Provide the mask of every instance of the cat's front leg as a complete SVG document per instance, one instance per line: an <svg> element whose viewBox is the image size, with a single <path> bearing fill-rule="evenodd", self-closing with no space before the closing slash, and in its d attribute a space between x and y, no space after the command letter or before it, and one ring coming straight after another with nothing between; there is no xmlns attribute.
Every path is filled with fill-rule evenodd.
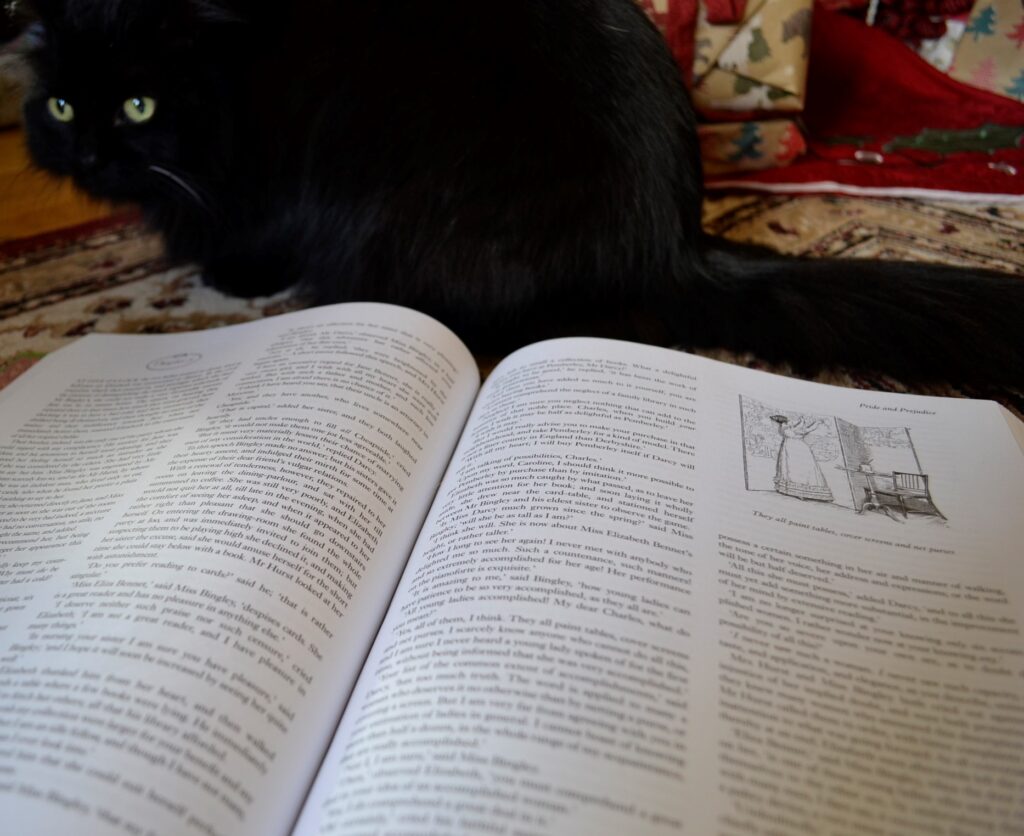
<svg viewBox="0 0 1024 836"><path fill-rule="evenodd" d="M294 266L279 252L248 249L221 253L208 259L201 267L202 280L205 284L231 296L249 298L272 295L294 284L296 278Z"/></svg>
<svg viewBox="0 0 1024 836"><path fill-rule="evenodd" d="M230 225L205 216L177 212L147 215L148 224L162 233L166 255L172 263L194 263L200 265L202 282L228 295L249 298L273 294L293 284L299 277L295 247L284 242L289 236L274 235L267 224L258 225L236 221Z"/></svg>

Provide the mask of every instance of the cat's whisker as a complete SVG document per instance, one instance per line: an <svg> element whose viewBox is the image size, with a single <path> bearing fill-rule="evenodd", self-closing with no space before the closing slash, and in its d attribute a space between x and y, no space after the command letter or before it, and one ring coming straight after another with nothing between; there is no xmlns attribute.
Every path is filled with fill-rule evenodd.
<svg viewBox="0 0 1024 836"><path fill-rule="evenodd" d="M211 211L210 207L195 188L179 175L159 165L151 165L147 168L152 172L162 176L174 183L194 199L199 206L207 211Z"/></svg>

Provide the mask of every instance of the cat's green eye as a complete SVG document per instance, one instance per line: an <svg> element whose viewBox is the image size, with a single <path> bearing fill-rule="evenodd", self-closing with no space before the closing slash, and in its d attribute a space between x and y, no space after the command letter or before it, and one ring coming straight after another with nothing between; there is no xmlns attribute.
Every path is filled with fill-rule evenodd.
<svg viewBox="0 0 1024 836"><path fill-rule="evenodd" d="M47 103L50 115L56 120L63 123L67 123L72 121L74 117L74 110L71 104L67 100L57 97L50 97Z"/></svg>
<svg viewBox="0 0 1024 836"><path fill-rule="evenodd" d="M123 105L123 110L125 115L129 121L136 124L140 124L149 121L155 113L156 107L156 102L152 97L134 97L126 100Z"/></svg>

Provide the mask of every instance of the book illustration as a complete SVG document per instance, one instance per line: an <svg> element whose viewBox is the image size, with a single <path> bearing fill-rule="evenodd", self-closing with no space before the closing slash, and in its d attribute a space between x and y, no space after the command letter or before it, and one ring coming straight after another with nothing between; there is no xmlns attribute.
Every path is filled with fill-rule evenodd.
<svg viewBox="0 0 1024 836"><path fill-rule="evenodd" d="M836 416L811 414L777 408L746 396L740 396L744 459L745 488L749 491L769 491L809 503L828 504L853 510L857 514L880 514L898 522L924 518L944 523L947 519L933 499L930 475L922 469L909 428L903 427L873 427L857 425Z"/></svg>
<svg viewBox="0 0 1024 836"><path fill-rule="evenodd" d="M775 489L779 493L803 499L832 502L834 497L811 448L805 438L822 425L820 420L801 415L794 423L785 415L776 414L769 417L778 425L782 441L777 455Z"/></svg>

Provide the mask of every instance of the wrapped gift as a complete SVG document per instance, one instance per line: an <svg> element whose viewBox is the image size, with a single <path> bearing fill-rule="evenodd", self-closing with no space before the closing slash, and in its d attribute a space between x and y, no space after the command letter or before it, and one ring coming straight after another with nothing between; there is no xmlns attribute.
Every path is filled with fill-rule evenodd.
<svg viewBox="0 0 1024 836"><path fill-rule="evenodd" d="M743 20L746 8L746 0L704 0L703 4L706 20L712 24L734 24Z"/></svg>
<svg viewBox="0 0 1024 836"><path fill-rule="evenodd" d="M807 144L794 121L775 117L766 121L736 121L769 110L801 110L804 97L812 0L699 0L637 0L663 32L693 92L693 96L705 119L716 116L726 123L700 125L700 137L705 173L711 175L784 166L806 151Z"/></svg>
<svg viewBox="0 0 1024 836"><path fill-rule="evenodd" d="M669 0L637 0L638 3L651 19L656 24L663 34L667 34L669 6Z"/></svg>
<svg viewBox="0 0 1024 836"><path fill-rule="evenodd" d="M789 119L703 124L698 127L702 159L705 175L712 176L733 172L759 170L786 165L807 150L806 142L795 124Z"/></svg>
<svg viewBox="0 0 1024 836"><path fill-rule="evenodd" d="M968 23L954 55L954 62L949 74L964 83L1024 101L1024 4L1019 0L979 0L974 7Z"/></svg>
<svg viewBox="0 0 1024 836"><path fill-rule="evenodd" d="M705 115L714 116L746 114L775 111L797 112L803 108L806 83L810 28L813 0L749 0L738 23L714 24L709 19L709 3L701 3L696 25L695 42L693 98L696 106Z"/></svg>

